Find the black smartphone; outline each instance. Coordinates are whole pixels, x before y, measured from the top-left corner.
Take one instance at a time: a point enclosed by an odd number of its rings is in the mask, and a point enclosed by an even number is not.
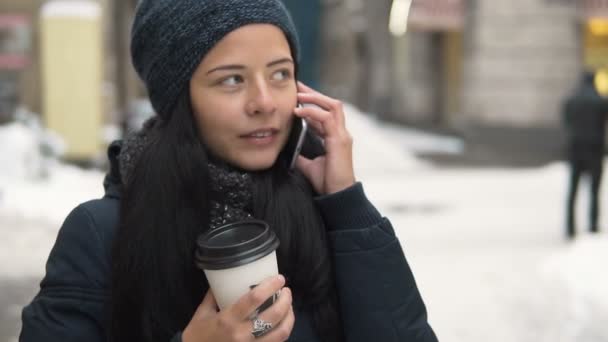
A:
[[[308,130],[308,125],[305,119],[297,117],[293,120],[292,130],[292,134],[295,138],[295,147],[292,148],[292,152],[290,160],[289,169],[292,170],[295,168],[297,159],[300,154],[305,140],[306,134]]]
[[[289,168],[294,170],[298,156],[301,155],[309,159],[314,159],[317,157],[325,154],[323,139],[311,129],[305,119],[297,117],[295,116],[289,138],[285,148],[285,152],[288,153],[289,159]],[[302,107],[302,104],[298,104],[298,107]]]

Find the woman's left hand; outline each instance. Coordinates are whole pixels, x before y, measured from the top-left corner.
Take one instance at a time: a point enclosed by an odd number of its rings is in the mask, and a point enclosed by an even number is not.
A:
[[[318,194],[329,194],[337,192],[352,186],[355,182],[352,150],[353,140],[345,125],[345,117],[342,102],[322,94],[298,81],[298,103],[313,104],[319,107],[311,107],[296,108],[294,112],[298,116],[306,119],[307,123],[314,128],[324,140],[325,155],[312,160],[299,156],[297,162],[297,167],[309,180]]]

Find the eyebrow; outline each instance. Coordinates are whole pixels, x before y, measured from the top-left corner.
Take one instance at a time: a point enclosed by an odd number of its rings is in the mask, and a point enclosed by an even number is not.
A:
[[[289,58],[284,58],[277,60],[269,63],[268,62],[267,67],[271,67],[276,65],[285,63],[289,63],[293,64],[293,60]]]
[[[245,66],[241,65],[233,64],[229,64],[231,65],[224,65],[214,68],[210,70],[206,73],[208,75],[212,73],[217,71],[236,70],[240,70],[245,69]],[[288,58],[283,58],[271,62],[266,65],[266,67],[271,67],[279,64],[288,63],[294,63],[292,59]]]

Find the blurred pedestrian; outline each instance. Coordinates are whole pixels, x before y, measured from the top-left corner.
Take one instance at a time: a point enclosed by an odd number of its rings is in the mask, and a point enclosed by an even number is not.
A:
[[[575,206],[579,181],[583,175],[588,175],[590,179],[590,191],[589,226],[590,231],[596,234],[599,230],[598,224],[599,212],[599,192],[603,169],[603,158],[605,147],[605,126],[608,113],[608,100],[602,97],[596,89],[594,82],[595,73],[587,71],[583,75],[579,85],[565,102],[563,108],[563,119],[567,132],[567,156],[570,168],[569,188],[567,202],[566,237],[570,239],[574,238],[576,233],[576,223]]]

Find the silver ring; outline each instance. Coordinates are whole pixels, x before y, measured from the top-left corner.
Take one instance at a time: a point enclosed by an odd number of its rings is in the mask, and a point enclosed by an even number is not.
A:
[[[253,324],[253,328],[251,332],[255,338],[261,337],[269,331],[272,330],[273,326],[271,322],[267,322],[257,317],[255,318],[254,318],[252,322]]]

